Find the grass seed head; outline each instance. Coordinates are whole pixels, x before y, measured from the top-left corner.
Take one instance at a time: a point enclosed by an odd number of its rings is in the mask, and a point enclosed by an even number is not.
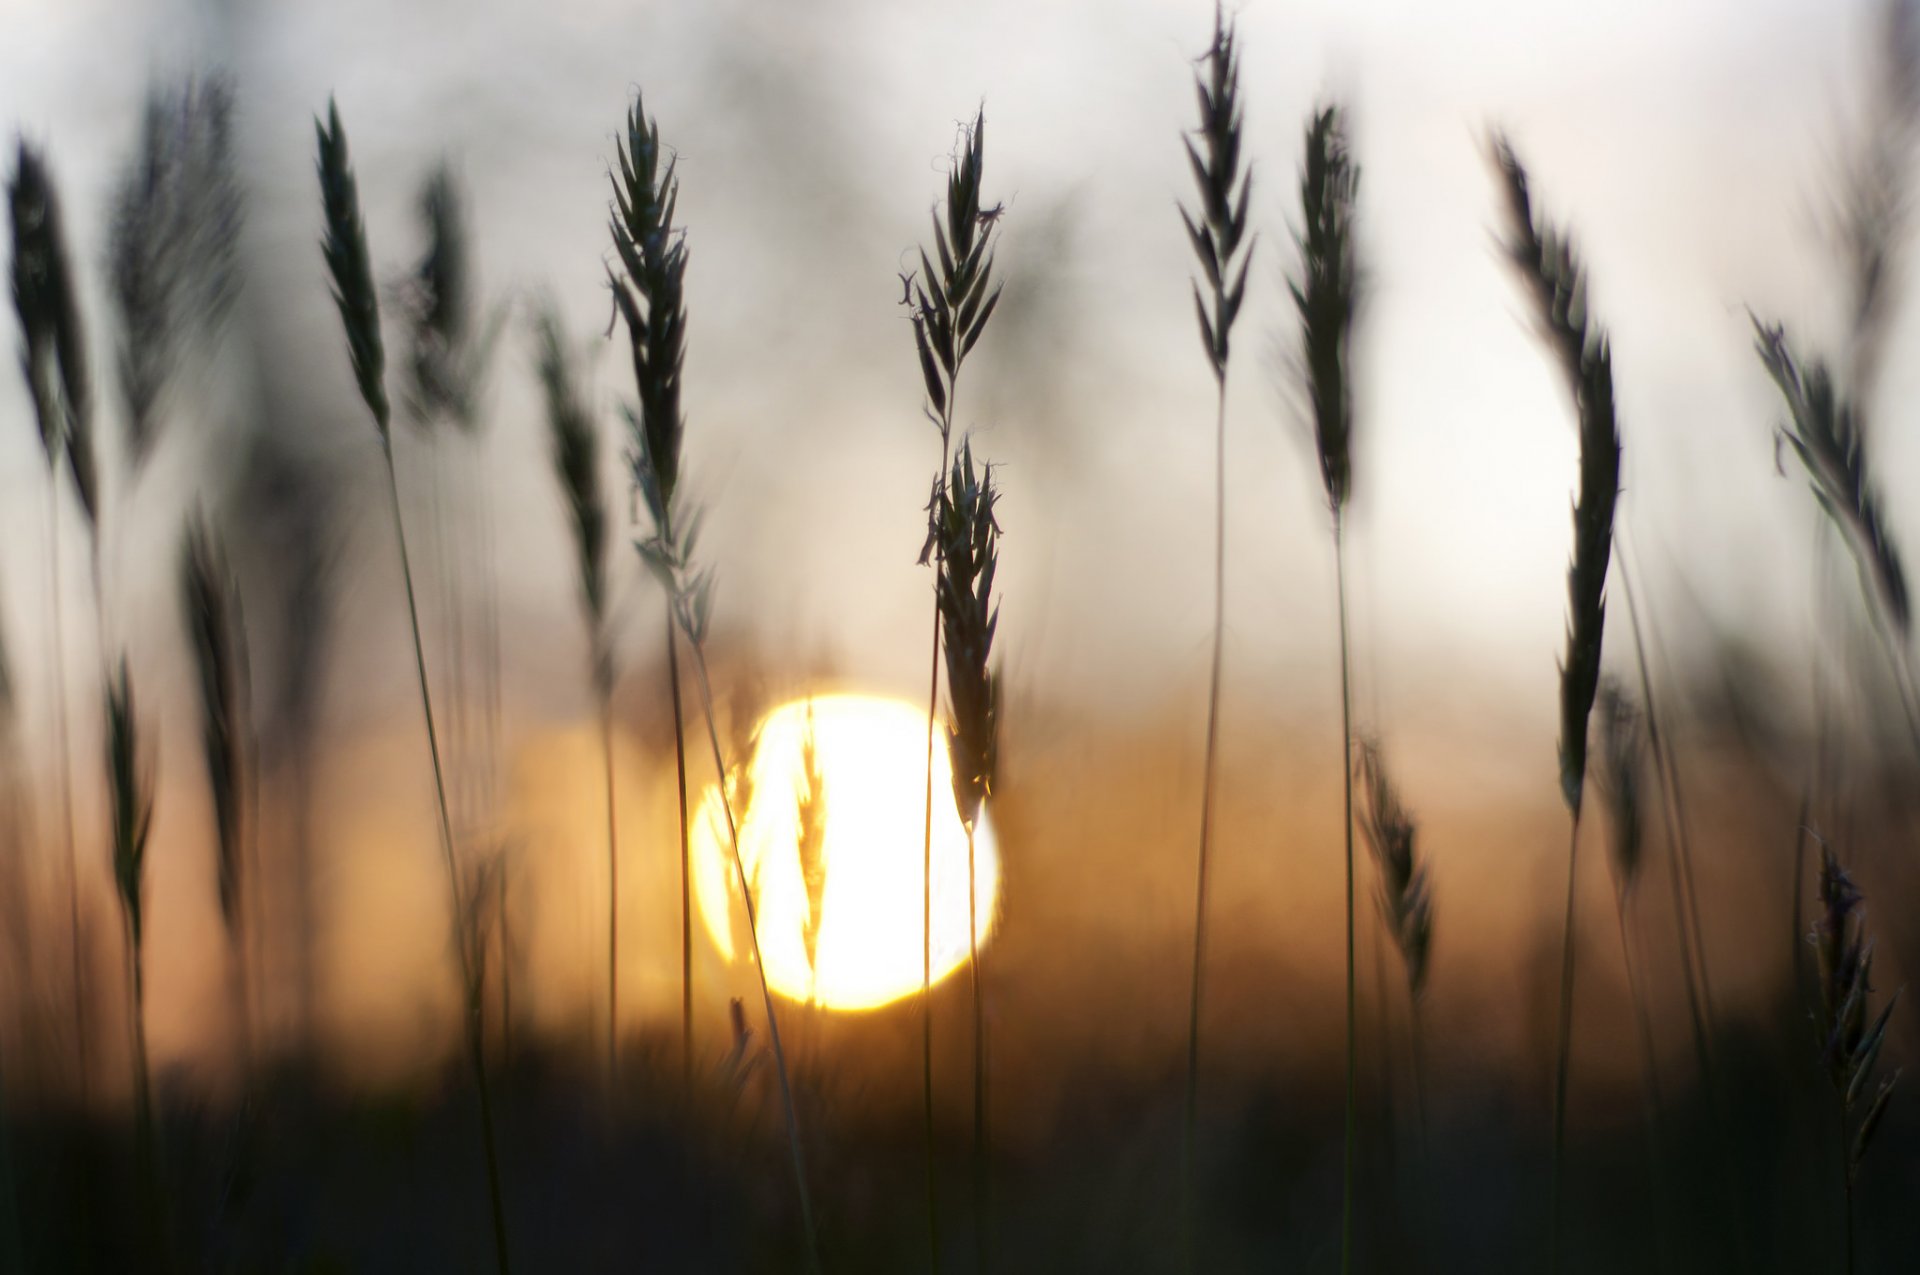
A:
[[[1255,241],[1248,231],[1252,175],[1242,165],[1243,114],[1238,89],[1239,60],[1233,27],[1217,3],[1213,38],[1195,80],[1200,111],[1199,148],[1190,137],[1182,139],[1201,200],[1198,217],[1183,206],[1180,213],[1208,286],[1204,295],[1198,281],[1194,285],[1194,298],[1202,339],[1217,379],[1224,379],[1230,351],[1230,333],[1242,304]]]
[[[222,917],[230,932],[236,930],[240,917],[242,858],[242,795],[245,775],[245,660],[236,583],[218,543],[202,518],[196,516],[188,524],[181,556],[181,599],[198,676],[203,757],[214,809],[217,838],[217,881]]]
[[[1300,320],[1302,357],[1323,483],[1331,507],[1338,514],[1350,496],[1352,403],[1349,345],[1360,292],[1353,229],[1360,171],[1349,157],[1343,114],[1337,106],[1328,105],[1316,111],[1307,127],[1305,154],[1300,183],[1303,227],[1296,237],[1301,259],[1300,277],[1288,285]]]
[[[98,525],[98,478],[91,430],[92,406],[87,356],[76,285],[66,247],[57,193],[45,158],[22,138],[18,143],[15,170],[8,187],[13,245],[11,280],[14,303],[23,334],[25,372],[49,466],[55,466],[63,453],[88,523]]]
[[[126,659],[122,658],[109,676],[106,690],[108,775],[112,806],[112,845],[114,878],[134,945],[138,948],[143,930],[144,872],[152,812],[151,786],[141,751],[134,699]]]
[[[1875,1016],[1870,1005],[1873,945],[1865,938],[1861,895],[1831,849],[1823,842],[1819,888],[1821,911],[1808,941],[1816,948],[1819,968],[1819,987],[1815,1018],[1823,1065],[1836,1092],[1849,1130],[1847,1171],[1850,1181],[1881,1122],[1899,1073],[1874,1086],[1873,1079],[1891,1015],[1898,1000],[1897,992]]]
[[[1911,632],[1911,601],[1901,556],[1888,528],[1880,498],[1870,477],[1864,439],[1856,413],[1823,363],[1814,359],[1803,372],[1780,325],[1768,325],[1755,318],[1756,350],[1787,406],[1788,422],[1779,432],[1807,472],[1817,502],[1840,531],[1856,559],[1865,592],[1880,605],[1893,630],[1904,640]]]
[[[993,790],[997,751],[998,700],[996,679],[988,666],[997,622],[997,605],[992,595],[999,533],[995,512],[999,494],[991,464],[976,469],[969,441],[964,439],[952,463],[951,472],[935,493],[935,526],[939,541],[938,603],[953,719],[948,731],[955,798],[963,822],[970,828],[976,824],[982,802]]]
[[[1645,814],[1642,785],[1646,738],[1645,727],[1638,707],[1617,679],[1603,678],[1598,694],[1601,745],[1597,778],[1600,791],[1608,806],[1612,825],[1611,853],[1616,882],[1624,897],[1631,889],[1644,857]]]
[[[686,342],[685,276],[688,254],[684,233],[673,224],[678,192],[676,158],[663,151],[657,121],[645,117],[643,101],[637,95],[628,113],[626,140],[617,144],[619,173],[612,175],[614,198],[609,227],[622,272],[608,272],[616,309],[627,330],[639,404],[630,459],[637,484],[659,529],[665,534],[672,525],[684,427],[681,403],[681,378]]]
[[[537,369],[543,391],[554,470],[568,508],[581,595],[591,633],[595,684],[602,693],[610,691],[613,673],[606,638],[608,512],[599,470],[599,437],[590,411],[581,393],[557,312],[549,304],[536,313]]]
[[[996,231],[1004,207],[982,208],[984,169],[984,110],[962,133],[961,145],[949,175],[943,217],[937,210],[932,217],[934,256],[921,248],[919,273],[906,278],[905,296],[911,311],[916,346],[929,406],[928,414],[944,437],[950,432],[954,398],[961,369],[997,307],[1002,288],[993,279]]]
[[[441,162],[429,173],[418,200],[418,216],[428,246],[407,280],[403,294],[408,329],[407,392],[409,410],[425,425],[443,419],[470,433],[481,420],[477,409],[482,369],[493,344],[493,330],[479,330],[465,196],[449,165]]]
[[[330,98],[327,121],[316,120],[317,168],[323,201],[324,223],[323,252],[331,278],[333,296],[341,319],[358,388],[384,445],[389,439],[390,407],[384,384],[384,357],[377,295],[373,284],[371,260],[346,138],[336,105]]]
[[[1377,742],[1363,741],[1360,750],[1360,768],[1368,802],[1361,816],[1361,827],[1379,872],[1379,907],[1404,961],[1410,994],[1417,999],[1422,994],[1427,976],[1433,929],[1433,909],[1428,868],[1417,852],[1417,828],[1390,777]]]
[[[237,245],[242,214],[231,148],[232,87],[216,78],[171,90],[155,89],[148,95],[139,146],[121,175],[113,196],[108,255],[110,290],[120,323],[119,383],[127,407],[128,451],[136,466],[144,462],[156,438],[162,397],[179,372],[180,359],[196,340],[210,339],[225,321],[238,287]]]
[[[1598,685],[1605,623],[1605,590],[1612,548],[1612,530],[1619,489],[1621,445],[1615,410],[1610,347],[1606,332],[1588,318],[1586,274],[1570,237],[1534,213],[1527,174],[1507,139],[1495,136],[1491,154],[1506,195],[1507,255],[1535,301],[1537,327],[1560,361],[1575,401],[1580,446],[1579,490],[1573,513],[1574,547],[1568,576],[1569,612],[1566,653],[1561,665],[1560,777],[1563,797],[1576,818],[1580,814],[1586,769],[1588,723]]]

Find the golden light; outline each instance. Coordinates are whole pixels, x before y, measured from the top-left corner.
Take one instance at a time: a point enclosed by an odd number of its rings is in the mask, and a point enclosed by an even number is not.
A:
[[[838,693],[785,704],[761,721],[751,757],[729,775],[743,868],[753,893],[768,986],[783,997],[843,1010],[873,1009],[921,988],[927,720],[925,709],[885,698]],[[933,751],[931,975],[936,983],[968,961],[967,838],[954,801],[943,727]],[[719,790],[709,786],[697,812],[692,835],[696,896],[706,928],[726,960],[752,959],[745,912]],[[992,926],[1000,870],[991,824],[984,810],[974,843],[979,942],[984,944]]]

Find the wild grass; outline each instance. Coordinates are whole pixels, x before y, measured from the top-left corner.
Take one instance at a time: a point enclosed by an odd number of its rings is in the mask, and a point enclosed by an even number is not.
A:
[[[425,439],[430,456],[427,499],[432,525],[430,565],[438,590],[444,645],[442,661],[445,711],[442,744],[458,852],[501,860],[487,881],[500,896],[484,914],[501,952],[495,974],[499,995],[502,1064],[512,1061],[512,910],[508,890],[512,857],[493,824],[499,727],[499,655],[492,503],[485,485],[486,416],[482,402],[489,362],[504,318],[503,307],[484,313],[473,267],[466,198],[450,163],[443,160],[429,170],[416,201],[417,221],[425,242],[420,258],[393,287],[405,331],[400,402]],[[459,499],[463,481],[469,501]]]
[[[152,779],[142,747],[127,663],[123,656],[105,687],[107,779],[111,799],[112,869],[122,920],[128,978],[136,1143],[151,1239],[151,1256],[162,1269],[167,1268],[165,1231],[147,1040],[145,920],[147,856],[153,809]]]
[[[1855,1192],[1860,1167],[1887,1109],[1899,1072],[1875,1085],[1875,1074],[1898,992],[1875,1015],[1871,1006],[1873,945],[1865,933],[1862,898],[1831,848],[1823,842],[1819,887],[1820,917],[1809,939],[1818,954],[1818,999],[1814,1015],[1820,1059],[1836,1094],[1845,1196],[1845,1270],[1851,1275],[1855,1267]]]
[[[248,682],[245,633],[238,588],[221,546],[202,517],[188,522],[180,559],[180,604],[189,636],[199,692],[202,759],[214,816],[217,894],[227,939],[236,1050],[244,1072],[251,1063],[252,1031],[247,966],[247,933],[252,923],[245,905],[251,868],[245,861],[246,795],[254,761],[249,757]]]
[[[919,253],[919,272],[905,278],[905,302],[909,308],[926,400],[922,410],[940,434],[941,453],[928,508],[928,533],[918,561],[934,563],[936,578],[929,665],[922,871],[922,1072],[926,1159],[929,1268],[938,1271],[939,1257],[935,1168],[931,979],[933,775],[942,621],[940,574],[943,568],[939,517],[951,452],[961,371],[998,305],[1003,291],[993,278],[995,233],[1004,205],[984,206],[984,108],[964,132],[948,179],[943,217],[937,209],[931,217],[938,270],[923,246]]]
[[[1649,1168],[1657,1208],[1666,1195],[1661,1138],[1663,1102],[1654,1032],[1643,975],[1636,960],[1632,914],[1634,889],[1646,857],[1646,778],[1649,725],[1646,715],[1616,678],[1603,677],[1597,694],[1600,744],[1594,778],[1609,815],[1609,860],[1615,895],[1617,923],[1628,990],[1638,1028],[1649,1140]],[[1682,962],[1691,959],[1683,946]]]
[[[638,95],[628,112],[626,145],[619,148],[620,179],[614,183],[616,206],[610,229],[626,277],[609,278],[619,315],[625,320],[631,350],[639,409],[626,411],[632,440],[629,456],[635,486],[653,522],[653,536],[635,543],[641,558],[660,581],[669,599],[669,622],[685,637],[693,658],[714,768],[723,786],[721,803],[746,916],[781,1095],[809,1270],[820,1271],[820,1249],[788,1065],[761,952],[753,892],[742,861],[732,803],[725,798],[724,781],[729,772],[721,748],[704,648],[711,616],[713,574],[694,564],[701,515],[677,501],[684,427],[680,394],[686,337],[685,276],[689,256],[684,232],[672,222],[677,199],[676,161],[662,150],[657,121],[647,116]],[[683,797],[682,872],[683,927],[690,927],[689,860]],[[670,659],[676,708],[677,767],[684,792],[684,736],[679,718],[677,660]]]
[[[1561,664],[1560,786],[1570,817],[1568,876],[1560,990],[1560,1023],[1555,1086],[1548,1267],[1557,1270],[1568,1079],[1573,1011],[1577,847],[1587,766],[1588,723],[1598,685],[1605,625],[1605,594],[1620,479],[1621,443],[1615,412],[1610,344],[1605,332],[1589,319],[1585,272],[1569,236],[1534,213],[1528,176],[1508,140],[1496,134],[1490,149],[1504,189],[1507,253],[1533,299],[1537,328],[1560,364],[1574,401],[1580,446],[1579,490],[1573,512],[1574,544],[1568,577],[1569,613],[1566,651]]]
[[[22,366],[47,463],[46,536],[55,746],[69,918],[68,937],[77,1079],[83,1098],[90,1080],[89,1037],[83,971],[83,939],[71,769],[59,499],[62,459],[90,529],[95,522],[97,483],[91,440],[91,397],[78,295],[67,253],[58,197],[46,159],[22,138],[18,144],[14,172],[8,184],[12,246],[11,291],[22,334]]]
[[[619,172],[609,176],[615,198],[608,225],[623,275],[608,274],[617,312],[625,322],[638,397],[638,412],[624,408],[635,444],[629,455],[635,482],[663,544],[691,541],[695,528],[676,525],[676,499],[684,425],[680,404],[681,374],[685,351],[684,277],[687,259],[684,237],[673,222],[678,197],[677,158],[662,151],[657,124],[644,114],[644,102],[637,97],[628,113],[625,145],[616,142]],[[681,954],[683,1079],[691,1087],[694,1055],[693,1028],[691,856],[684,719],[676,626],[670,601],[665,621],[668,690],[673,710],[680,844]]]
[[[434,782],[441,846],[447,874],[450,908],[462,987],[469,1003],[463,1017],[468,1055],[480,1096],[481,1119],[496,1261],[502,1275],[510,1270],[509,1246],[481,1019],[475,1003],[484,968],[473,957],[477,945],[468,928],[478,914],[462,892],[462,874],[457,861],[416,598],[390,430],[390,406],[384,383],[384,351],[370,256],[345,134],[335,102],[329,101],[327,121],[315,121],[324,221],[323,250],[358,389],[375,425],[383,459],[410,626],[414,661]]]
[[[991,464],[975,469],[970,440],[963,439],[946,481],[936,492],[940,620],[945,649],[952,720],[947,729],[954,797],[967,838],[969,965],[973,998],[973,1150],[976,1265],[983,1272],[992,1268],[988,1168],[991,1142],[988,1103],[988,1052],[983,996],[984,971],[981,964],[975,847],[982,805],[993,789],[998,747],[998,686],[989,664],[999,611],[993,593],[1000,533],[995,511],[999,496]]]
[[[1183,1144],[1181,1210],[1187,1269],[1194,1269],[1198,1261],[1196,1184],[1201,1018],[1210,858],[1213,829],[1223,641],[1226,528],[1226,399],[1232,329],[1243,303],[1255,239],[1248,231],[1252,180],[1242,163],[1243,115],[1239,90],[1239,61],[1234,28],[1217,2],[1212,40],[1196,74],[1200,147],[1189,136],[1182,139],[1199,195],[1199,217],[1181,207],[1181,217],[1207,285],[1193,284],[1195,310],[1203,343],[1216,384],[1213,621],[1196,871],[1194,939],[1190,989]]]
[[[223,79],[215,78],[199,83],[189,80],[175,92],[156,88],[148,94],[138,147],[115,188],[108,246],[109,279],[121,337],[117,365],[129,454],[136,469],[144,464],[159,436],[164,395],[180,374],[190,347],[216,332],[229,313],[238,288],[237,240],[241,221],[241,202],[232,162],[232,87]]]
[[[1378,880],[1377,902],[1386,930],[1400,955],[1408,996],[1413,1072],[1419,1124],[1425,1140],[1427,1111],[1422,1010],[1433,940],[1434,918],[1430,865],[1417,848],[1417,826],[1387,768],[1379,743],[1368,739],[1360,742],[1358,764],[1367,799],[1358,821],[1375,863]]]
[[[1325,497],[1330,511],[1335,564],[1340,661],[1345,896],[1346,1076],[1341,1270],[1352,1268],[1354,1175],[1357,1134],[1357,1004],[1354,939],[1354,837],[1352,701],[1345,548],[1346,509],[1351,494],[1353,408],[1350,341],[1361,293],[1354,229],[1360,171],[1350,158],[1343,114],[1336,105],[1318,108],[1308,122],[1299,188],[1302,223],[1295,236],[1300,258],[1299,277],[1288,284],[1300,324],[1301,358]]]
[[[1869,471],[1866,445],[1855,407],[1820,359],[1804,362],[1793,352],[1783,327],[1754,319],[1756,351],[1787,406],[1788,420],[1778,433],[1804,468],[1816,501],[1850,550],[1894,676],[1909,732],[1920,749],[1920,696],[1916,695],[1911,653],[1912,606],[1905,566],[1889,527],[1884,504]]]
[[[589,637],[589,674],[596,701],[602,757],[607,839],[608,916],[607,921],[607,1057],[610,1084],[618,1068],[618,857],[612,721],[612,695],[616,673],[608,619],[607,548],[609,521],[600,469],[600,442],[594,418],[582,394],[557,311],[548,305],[536,314],[537,372],[543,391],[552,463],[567,510],[581,603]]]

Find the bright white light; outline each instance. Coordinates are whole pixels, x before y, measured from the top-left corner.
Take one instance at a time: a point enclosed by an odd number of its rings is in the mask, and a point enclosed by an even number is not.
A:
[[[753,891],[768,984],[782,996],[838,1009],[871,1009],[916,991],[922,986],[922,883],[925,822],[927,719],[924,709],[889,699],[843,694],[787,703],[763,719],[751,758],[729,776],[744,872]],[[938,982],[968,960],[967,838],[954,801],[943,727],[933,741],[932,980]],[[716,946],[728,960],[752,958],[745,914],[719,791],[709,786],[692,828],[695,887],[701,915]],[[812,910],[800,846],[809,734],[822,787],[820,825],[824,832],[815,883],[819,910],[810,961],[807,929]],[[974,847],[978,939],[984,944],[992,926],[1000,869],[990,820],[983,811]]]

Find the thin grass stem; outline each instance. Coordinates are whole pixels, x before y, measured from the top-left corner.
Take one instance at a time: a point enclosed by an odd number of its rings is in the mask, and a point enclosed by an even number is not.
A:
[[[688,635],[716,775],[722,778],[720,789],[721,804],[754,952],[754,964],[768,1025],[787,1130],[791,1161],[802,1217],[810,1273],[818,1275],[822,1269],[816,1224],[807,1180],[796,1108],[779,1025],[761,953],[756,909],[739,846],[737,825],[731,803],[726,796],[724,778],[727,772],[718,736],[712,692],[702,643]]]

